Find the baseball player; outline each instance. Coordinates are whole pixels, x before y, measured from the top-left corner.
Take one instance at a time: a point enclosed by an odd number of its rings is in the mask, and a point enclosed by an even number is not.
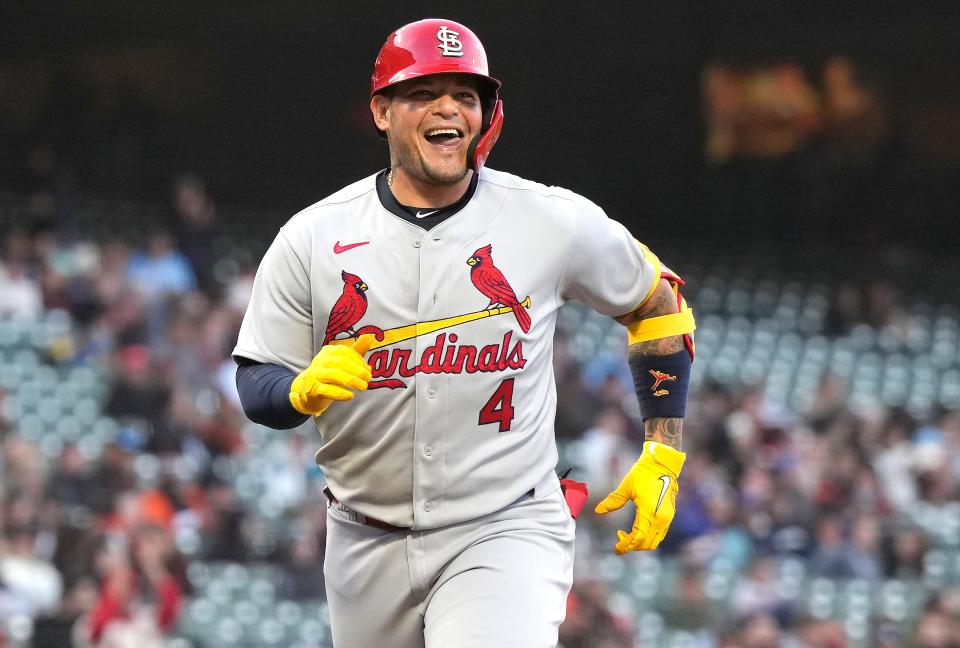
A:
[[[468,28],[451,20],[427,19],[398,28],[385,42],[374,65],[370,104],[374,125],[389,144],[390,166],[299,212],[283,227],[262,260],[234,353],[241,399],[250,419],[279,429],[293,427],[312,417],[321,438],[316,460],[327,478],[328,532],[324,567],[334,643],[339,648],[522,648],[555,647],[572,578],[574,516],[586,493],[574,483],[563,489],[554,471],[558,458],[553,431],[556,400],[552,362],[554,328],[559,307],[573,298],[625,324],[629,331],[629,357],[648,435],[643,452],[617,489],[596,506],[600,515],[634,503],[633,528],[618,533],[615,553],[656,549],[674,515],[678,476],[685,459],[680,444],[692,352],[693,317],[677,290],[682,282],[624,228],[587,199],[563,189],[542,185],[483,166],[504,125],[499,81],[489,75],[484,47]]]

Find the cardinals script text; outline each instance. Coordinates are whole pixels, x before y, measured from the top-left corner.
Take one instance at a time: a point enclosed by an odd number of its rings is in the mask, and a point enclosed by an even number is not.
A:
[[[384,349],[373,352],[368,358],[374,380],[369,383],[369,388],[406,388],[406,383],[391,376],[411,377],[417,373],[447,373],[452,374],[486,372],[501,372],[510,369],[522,369],[526,363],[521,341],[513,341],[513,332],[507,332],[499,344],[492,344],[481,347],[465,344],[458,344],[458,336],[454,333],[438,335],[433,343],[424,349],[418,363],[411,365],[412,350],[399,348]]]

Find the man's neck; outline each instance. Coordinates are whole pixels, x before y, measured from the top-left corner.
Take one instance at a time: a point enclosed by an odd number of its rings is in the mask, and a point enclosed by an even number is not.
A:
[[[401,169],[394,169],[393,174],[393,181],[390,185],[391,192],[398,202],[408,206],[428,208],[442,208],[457,202],[466,192],[470,185],[474,172],[470,169],[461,181],[448,185],[441,185],[429,183],[413,178]]]

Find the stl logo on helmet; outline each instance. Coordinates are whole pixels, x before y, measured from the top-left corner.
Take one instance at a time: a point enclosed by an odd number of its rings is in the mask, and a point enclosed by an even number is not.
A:
[[[463,57],[463,44],[459,39],[459,32],[451,30],[446,26],[441,26],[436,35],[439,42],[438,48],[442,50],[442,55],[452,57]]]

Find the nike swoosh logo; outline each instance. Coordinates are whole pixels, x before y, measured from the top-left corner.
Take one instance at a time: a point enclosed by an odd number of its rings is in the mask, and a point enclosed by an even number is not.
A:
[[[663,485],[658,500],[657,504],[654,511],[654,516],[658,511],[660,506],[665,496],[669,489],[671,482],[671,478],[666,475],[661,475],[659,478]]]
[[[432,215],[438,212],[440,210],[435,210],[430,212],[424,213],[418,212],[414,215],[418,218],[424,218]]]
[[[338,240],[334,245],[333,250],[334,254],[340,254],[356,247],[368,244],[371,241],[365,241],[343,245],[342,246]]]

